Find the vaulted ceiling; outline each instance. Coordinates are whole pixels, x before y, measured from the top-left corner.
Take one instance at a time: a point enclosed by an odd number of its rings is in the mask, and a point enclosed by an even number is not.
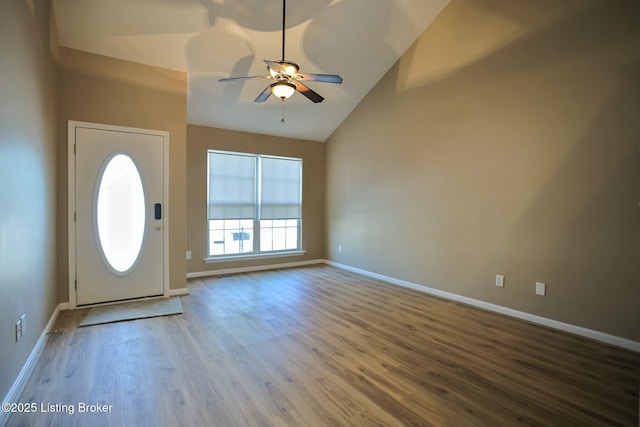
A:
[[[286,122],[281,124],[282,102],[273,96],[264,103],[255,103],[254,99],[272,81],[256,80],[222,83],[217,80],[225,77],[268,74],[264,60],[281,60],[282,0],[53,0],[59,42],[62,46],[130,61],[186,72],[188,82],[187,123],[213,127],[320,141],[326,140],[369,91],[437,16],[450,0],[288,0],[287,5],[286,34],[286,59],[299,64],[300,72],[340,74],[344,81],[341,85],[312,82],[306,84],[326,98],[322,103],[314,104],[298,92],[284,102]]]

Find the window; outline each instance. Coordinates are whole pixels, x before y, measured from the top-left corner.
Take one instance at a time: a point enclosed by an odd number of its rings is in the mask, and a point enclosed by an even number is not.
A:
[[[102,169],[98,180],[97,195],[95,202],[97,233],[100,254],[108,267],[117,274],[126,274],[133,270],[134,266],[140,255],[143,242],[146,218],[145,211],[145,198],[142,180],[138,169],[132,158],[128,154],[119,153],[108,158]]]
[[[208,156],[209,179],[208,186],[208,254],[210,258],[222,257],[251,256],[263,254],[301,252],[302,173],[302,159],[216,151],[210,150]]]

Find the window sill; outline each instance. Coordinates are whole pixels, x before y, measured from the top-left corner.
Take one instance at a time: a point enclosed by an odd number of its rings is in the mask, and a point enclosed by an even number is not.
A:
[[[235,255],[212,257],[205,258],[203,261],[208,264],[213,263],[252,260],[257,259],[276,258],[294,256],[300,256],[306,254],[306,250],[294,250],[296,251],[291,251],[273,252],[257,254]]]

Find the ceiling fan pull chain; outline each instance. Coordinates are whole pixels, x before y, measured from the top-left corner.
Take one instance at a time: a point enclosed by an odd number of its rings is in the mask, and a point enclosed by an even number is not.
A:
[[[282,100],[282,114],[281,123],[283,124],[285,123],[284,112],[284,103],[285,99],[283,97]]]

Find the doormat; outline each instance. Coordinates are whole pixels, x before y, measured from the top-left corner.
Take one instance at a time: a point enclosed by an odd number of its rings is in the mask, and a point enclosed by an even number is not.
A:
[[[91,308],[86,316],[79,325],[79,327],[139,319],[178,314],[183,314],[183,309],[179,296],[166,299],[159,299],[131,302],[95,307]]]

